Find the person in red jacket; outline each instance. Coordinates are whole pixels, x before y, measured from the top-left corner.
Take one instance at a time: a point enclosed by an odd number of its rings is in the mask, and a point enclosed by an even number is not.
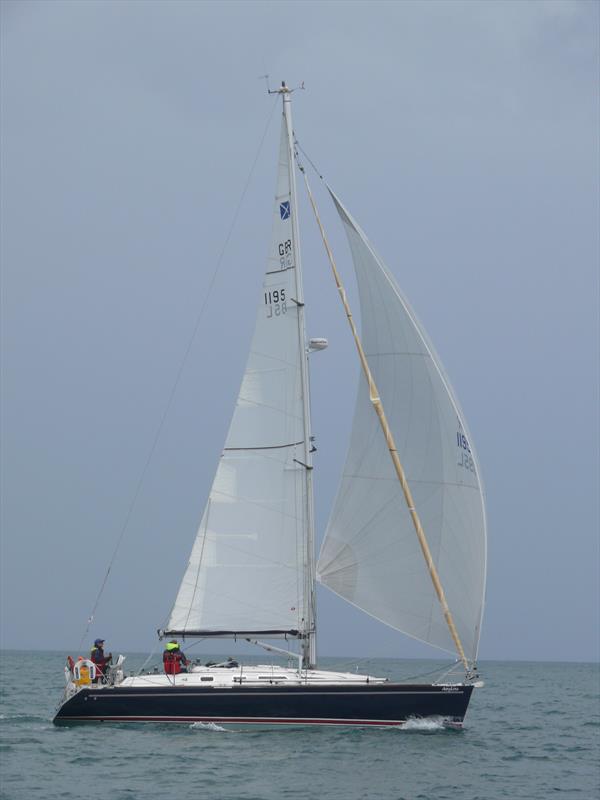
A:
[[[165,673],[174,675],[187,671],[188,660],[181,650],[177,641],[173,640],[168,642],[163,653],[163,664]]]
[[[104,651],[104,639],[96,639],[90,653],[90,660],[96,665],[96,676],[93,680],[93,683],[104,682],[108,665],[112,662],[112,652],[105,656]]]

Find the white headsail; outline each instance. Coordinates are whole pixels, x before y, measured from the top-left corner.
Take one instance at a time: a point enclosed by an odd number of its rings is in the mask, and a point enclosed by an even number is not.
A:
[[[486,558],[485,512],[478,463],[464,418],[431,344],[393,278],[341,202],[332,194],[349,240],[359,288],[363,347],[378,390],[446,598],[468,658],[476,659],[485,586]],[[381,427],[372,407],[366,382],[361,380],[356,404],[351,441],[340,485],[321,551],[316,573],[321,583],[381,621],[412,636],[452,653],[456,649],[437,599]]]
[[[272,636],[293,635],[309,630],[305,581],[307,554],[307,516],[310,512],[307,483],[305,398],[302,373],[305,350],[296,276],[298,246],[295,240],[294,204],[288,119],[283,115],[272,241],[248,361],[225,445],[189,561],[166,631],[180,635],[259,634]]]

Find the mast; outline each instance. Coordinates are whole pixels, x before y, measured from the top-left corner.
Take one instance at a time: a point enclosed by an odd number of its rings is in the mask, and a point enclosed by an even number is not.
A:
[[[284,83],[276,93],[282,95],[283,107],[278,153],[277,184],[272,220],[273,232],[249,353],[229,429],[194,543],[164,634],[177,636],[299,638],[300,654],[305,669],[315,663],[314,595],[315,591],[314,527],[307,351],[298,236],[296,184],[292,161],[294,151],[288,87]]]
[[[308,366],[308,351],[305,326],[304,302],[298,222],[298,214],[291,105],[292,91],[283,80],[281,86],[276,92],[282,96],[284,117],[288,136],[290,192],[291,196],[291,217],[295,258],[295,285],[296,295],[293,299],[297,308],[298,330],[298,339],[301,350],[301,387],[303,406],[304,450],[302,466],[306,474],[306,518],[304,572],[304,636],[302,640],[302,665],[305,669],[316,666],[316,606],[314,508],[313,495],[309,385]]]

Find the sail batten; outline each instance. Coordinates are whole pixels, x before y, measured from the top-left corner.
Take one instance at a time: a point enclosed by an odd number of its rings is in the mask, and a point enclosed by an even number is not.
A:
[[[317,569],[319,581],[340,596],[393,628],[447,651],[462,653],[462,642],[470,660],[476,658],[485,584],[485,513],[477,460],[457,401],[430,342],[390,273],[338,198],[331,192],[349,241],[358,283],[362,325],[362,348],[372,382],[360,381],[350,445],[339,489],[322,546]],[[385,436],[373,409],[375,385],[386,415],[391,437]],[[400,490],[389,450],[392,440],[397,448],[400,476],[407,482],[408,495]],[[427,541],[418,545],[414,528],[422,525]],[[426,565],[427,551],[431,554],[434,572]],[[434,595],[432,580],[441,602]]]

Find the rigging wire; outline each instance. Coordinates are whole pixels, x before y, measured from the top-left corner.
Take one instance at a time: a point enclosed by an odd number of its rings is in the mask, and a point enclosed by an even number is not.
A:
[[[438,673],[442,679],[460,664],[460,660],[454,660],[451,665],[437,665],[434,669],[424,672],[420,672],[416,674],[407,676],[402,676],[397,682],[404,683],[413,680],[426,677]],[[346,669],[351,666],[357,669],[375,660],[371,657],[366,657],[361,659],[351,659],[333,663],[330,667],[337,670]]]
[[[304,156],[308,162],[320,179],[326,183],[324,176],[307,153],[302,147],[299,141],[295,135],[294,142],[296,147]],[[305,171],[298,160],[299,167],[303,173]],[[297,159],[299,155],[296,153]]]
[[[141,666],[134,672],[134,677],[137,677],[144,672],[145,669],[158,650],[158,642],[155,643],[151,652]]]
[[[219,254],[207,291],[198,313],[192,333],[189,339],[181,361],[165,407],[159,422],[154,438],[137,484],[123,524],[102,582],[78,646],[79,650],[88,634],[115,560],[130,522],[140,492],[174,398],[188,358],[194,342],[208,302],[215,284],[223,259],[234,229],[265,140],[273,118],[278,98],[275,98],[247,178],[237,205],[224,243]]]
[[[432,675],[436,673],[441,673],[441,677],[444,677],[456,667],[461,663],[460,660],[456,660],[448,667],[447,665],[443,666],[439,666],[430,671],[424,672],[409,676],[402,677],[401,682],[404,682],[415,679],[425,677]]]

